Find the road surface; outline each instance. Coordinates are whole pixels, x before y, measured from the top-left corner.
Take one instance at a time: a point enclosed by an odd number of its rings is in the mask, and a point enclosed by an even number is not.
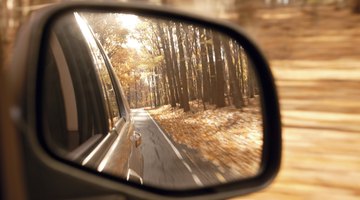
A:
[[[176,188],[197,187],[203,184],[188,162],[183,156],[180,151],[163,131],[159,127],[156,123],[144,109],[132,109],[132,116],[135,123],[135,129],[142,134],[142,143],[141,148],[144,158],[144,184],[149,184],[151,185],[169,188]]]

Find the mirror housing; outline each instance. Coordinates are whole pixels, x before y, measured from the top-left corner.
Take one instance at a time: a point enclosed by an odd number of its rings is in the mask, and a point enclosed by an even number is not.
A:
[[[209,199],[222,199],[254,192],[267,186],[275,177],[280,167],[281,159],[281,125],[278,99],[273,76],[266,60],[254,43],[239,28],[227,23],[192,15],[166,8],[129,4],[100,2],[102,3],[65,3],[53,5],[35,12],[28,23],[23,27],[19,35],[14,54],[14,61],[9,78],[9,84],[14,94],[13,98],[12,117],[17,127],[16,132],[20,134],[27,188],[30,199],[75,198],[84,198],[92,196],[103,198],[115,195],[122,195],[132,198],[151,199],[176,198],[180,197],[190,199],[204,198]],[[38,95],[40,86],[38,79],[41,72],[39,62],[44,35],[51,22],[63,12],[84,11],[105,12],[115,12],[120,11],[140,15],[153,16],[159,18],[176,20],[188,22],[211,28],[223,33],[237,41],[245,48],[255,67],[262,90],[263,125],[264,139],[262,161],[260,172],[254,177],[219,185],[196,189],[182,190],[161,189],[137,184],[105,174],[100,174],[93,170],[87,169],[59,157],[46,148],[45,142],[38,132],[40,128]],[[135,144],[137,148],[142,142],[137,139]]]

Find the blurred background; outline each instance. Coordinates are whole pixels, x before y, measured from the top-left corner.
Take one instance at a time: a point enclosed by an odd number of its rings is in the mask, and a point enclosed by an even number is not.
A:
[[[240,25],[245,31],[259,46],[269,60],[278,88],[280,99],[283,128],[283,161],[279,175],[271,186],[257,193],[234,199],[343,199],[347,200],[360,198],[360,94],[360,0],[202,0],[132,0],[137,3],[164,5],[213,18],[225,20]],[[0,39],[1,43],[0,54],[1,70],[8,68],[11,56],[11,50],[20,24],[28,19],[31,12],[48,4],[60,2],[56,0],[2,0],[0,15]]]

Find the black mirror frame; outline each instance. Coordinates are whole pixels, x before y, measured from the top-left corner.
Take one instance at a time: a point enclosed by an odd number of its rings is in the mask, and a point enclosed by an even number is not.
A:
[[[34,173],[36,167],[44,170],[45,176],[56,177],[65,176],[61,182],[78,189],[73,195],[70,191],[65,191],[66,195],[57,190],[61,197],[67,197],[97,195],[119,194],[135,198],[144,198],[161,199],[165,198],[210,199],[221,199],[249,193],[259,190],[267,186],[276,176],[280,168],[282,143],[281,138],[281,126],[279,105],[275,83],[268,64],[264,56],[244,32],[233,25],[213,19],[208,19],[190,14],[181,12],[165,7],[158,7],[147,5],[102,2],[98,3],[94,2],[89,3],[72,2],[51,5],[37,12],[32,18],[19,37],[20,39],[15,50],[18,55],[14,60],[12,81],[13,89],[16,93],[12,116],[22,137],[25,168],[28,173]],[[42,42],[46,36],[46,30],[54,19],[66,12],[76,11],[123,12],[166,19],[178,20],[213,28],[233,38],[246,49],[254,64],[258,77],[263,98],[262,98],[264,137],[262,164],[259,174],[254,177],[221,185],[189,190],[168,190],[147,186],[137,185],[109,175],[101,174],[68,161],[53,154],[46,146],[39,132],[41,125],[39,118],[39,89],[42,83],[40,79],[42,71],[39,61],[42,50]],[[32,180],[32,174],[27,182],[31,184],[29,194],[36,180]]]

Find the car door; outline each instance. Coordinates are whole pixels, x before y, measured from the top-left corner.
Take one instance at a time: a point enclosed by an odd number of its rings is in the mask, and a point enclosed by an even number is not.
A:
[[[84,166],[125,177],[129,180],[142,181],[142,156],[139,149],[140,134],[134,132],[134,128],[129,116],[129,107],[121,91],[120,84],[113,72],[111,64],[101,45],[96,39],[90,28],[81,16],[76,13],[62,24],[57,24],[50,36],[51,45],[48,52],[45,73],[49,83],[43,86],[45,93],[43,100],[43,118],[46,122],[43,127],[46,144],[51,151],[55,150],[55,154],[77,162]],[[64,37],[69,34],[75,37]],[[130,178],[135,175],[136,179]]]

